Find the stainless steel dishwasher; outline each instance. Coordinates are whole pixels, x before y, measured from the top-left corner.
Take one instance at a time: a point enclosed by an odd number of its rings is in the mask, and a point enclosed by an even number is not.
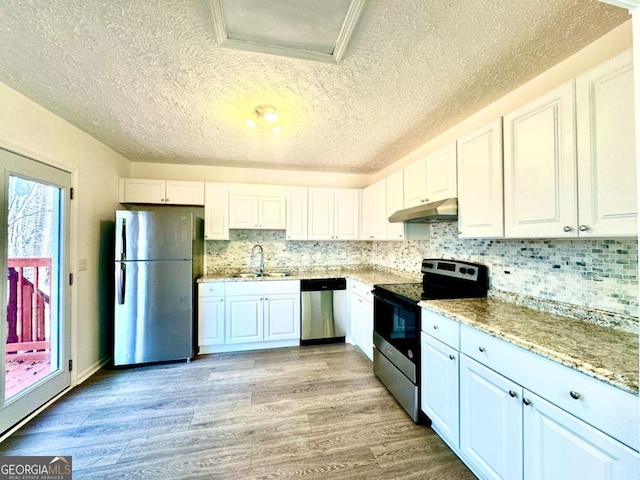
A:
[[[347,328],[346,278],[326,278],[324,279],[317,279],[301,280],[301,345],[344,342]]]

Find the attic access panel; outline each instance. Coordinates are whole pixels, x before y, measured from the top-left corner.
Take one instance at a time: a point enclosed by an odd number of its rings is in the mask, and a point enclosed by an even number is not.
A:
[[[284,56],[309,60],[338,63],[342,57],[361,13],[365,0],[268,0],[210,0],[212,10],[217,41],[223,47]]]

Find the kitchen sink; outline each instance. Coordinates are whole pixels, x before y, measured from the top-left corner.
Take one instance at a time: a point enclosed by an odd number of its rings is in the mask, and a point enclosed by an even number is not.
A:
[[[286,277],[291,275],[290,272],[267,272],[263,273],[243,272],[239,272],[232,275],[233,278],[249,278],[272,277]]]

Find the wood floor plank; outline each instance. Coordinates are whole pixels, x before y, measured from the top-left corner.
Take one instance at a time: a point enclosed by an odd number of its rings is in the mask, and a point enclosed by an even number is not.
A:
[[[0,445],[0,455],[73,455],[74,479],[124,479],[147,478],[178,479],[333,479],[399,479],[470,480],[476,478],[472,474],[430,428],[413,423],[372,372],[372,364],[360,350],[350,345],[341,344],[271,350],[215,354],[198,357],[191,362],[102,370],[48,409]]]

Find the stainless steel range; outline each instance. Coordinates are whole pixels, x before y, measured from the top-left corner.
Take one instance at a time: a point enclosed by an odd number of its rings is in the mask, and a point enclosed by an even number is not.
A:
[[[391,284],[375,285],[373,293],[374,297],[374,372],[414,421],[419,420],[419,401],[421,308],[416,304],[424,299],[443,299],[481,297],[486,296],[488,287],[487,266],[466,262],[437,259],[423,259],[421,271],[423,275],[422,283]]]

